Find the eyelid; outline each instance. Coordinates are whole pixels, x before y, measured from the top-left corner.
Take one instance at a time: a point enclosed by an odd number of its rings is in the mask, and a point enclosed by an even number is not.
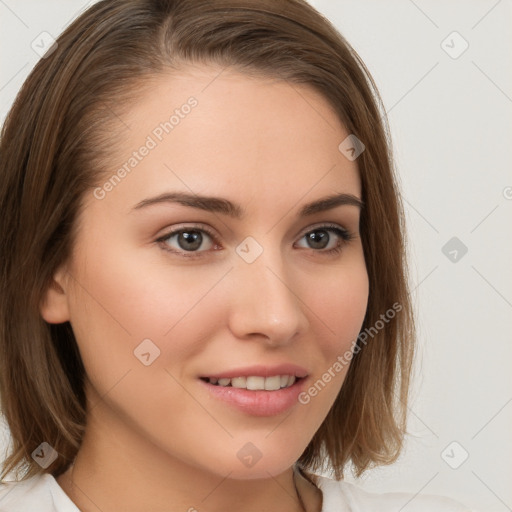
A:
[[[313,231],[323,229],[327,230],[332,229],[337,229],[344,232],[348,235],[352,235],[352,233],[346,228],[339,224],[331,222],[320,222],[307,227],[305,230],[301,231],[300,238],[304,237],[308,233]]]

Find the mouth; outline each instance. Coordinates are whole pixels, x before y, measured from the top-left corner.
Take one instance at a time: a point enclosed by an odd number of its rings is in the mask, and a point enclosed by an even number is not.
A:
[[[283,374],[264,377],[255,375],[253,376],[240,376],[231,378],[201,377],[201,380],[215,386],[229,387],[254,391],[275,391],[293,386],[298,381],[304,378],[289,374]]]
[[[283,364],[270,367],[261,365],[247,367],[241,367],[220,373],[198,376],[205,393],[211,398],[246,415],[258,417],[279,415],[297,406],[298,402],[298,397],[304,387],[310,373],[305,368],[291,364]]]

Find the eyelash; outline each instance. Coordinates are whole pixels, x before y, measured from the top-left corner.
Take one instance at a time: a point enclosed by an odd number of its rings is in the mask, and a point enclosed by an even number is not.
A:
[[[187,258],[196,258],[201,257],[202,253],[207,251],[186,251],[182,252],[170,249],[166,241],[173,236],[185,232],[201,232],[205,233],[211,238],[214,245],[217,245],[217,241],[213,232],[204,226],[189,226],[189,227],[172,230],[156,240],[156,242],[161,243],[164,250],[171,253]],[[345,244],[355,239],[355,235],[347,230],[336,225],[328,224],[326,225],[322,225],[309,230],[302,235],[301,239],[307,235],[316,231],[328,231],[333,232],[341,238],[341,242],[338,243],[336,247],[326,250],[320,250],[310,249],[314,252],[317,252],[328,256],[340,253]]]

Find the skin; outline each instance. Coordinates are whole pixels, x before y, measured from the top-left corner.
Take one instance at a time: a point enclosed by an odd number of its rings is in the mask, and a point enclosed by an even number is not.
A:
[[[112,163],[107,179],[142,145],[155,128],[192,95],[199,103],[103,200],[96,199],[91,191],[84,199],[76,243],[70,260],[57,272],[40,309],[47,323],[71,322],[87,374],[88,423],[86,433],[74,465],[56,480],[82,511],[224,511],[301,510],[293,482],[293,466],[325,418],[342,385],[348,365],[307,405],[298,403],[284,413],[268,417],[255,417],[209,397],[197,376],[254,364],[294,363],[306,367],[310,386],[351,346],[361,328],[368,300],[368,280],[359,230],[360,208],[348,204],[302,219],[296,215],[303,204],[343,191],[361,199],[361,185],[356,162],[349,161],[337,148],[348,134],[327,101],[311,88],[263,78],[256,78],[212,66],[201,66],[158,78],[122,118],[124,130],[121,144],[112,148]],[[173,203],[159,204],[133,211],[138,202],[171,190],[224,197],[245,207],[247,215],[241,220]],[[191,223],[212,228],[216,239],[213,243],[206,233],[196,259],[169,252],[156,240],[174,228],[191,227]],[[328,222],[349,230],[355,237],[347,242],[329,231],[329,248],[343,243],[341,252],[330,256],[308,243],[304,235]],[[321,492],[301,477],[296,483],[308,511],[321,510]],[[261,255],[250,265],[234,250],[249,235],[264,249]],[[133,354],[138,345],[148,337],[160,350],[160,356],[146,367]],[[250,469],[240,462],[237,452],[250,441],[263,457]],[[186,254],[176,236],[166,246]]]

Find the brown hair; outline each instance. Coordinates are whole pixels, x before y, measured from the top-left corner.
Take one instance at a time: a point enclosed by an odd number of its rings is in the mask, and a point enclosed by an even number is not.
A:
[[[391,155],[389,131],[377,88],[360,57],[328,21],[303,0],[105,0],[95,4],[70,25],[57,40],[57,48],[38,62],[20,91],[3,127],[0,145],[0,274],[3,288],[0,297],[0,374],[1,406],[12,436],[12,449],[3,464],[2,479],[14,469],[25,468],[23,479],[47,471],[56,477],[66,470],[78,451],[87,421],[83,366],[70,323],[50,325],[41,318],[39,306],[57,268],[68,259],[75,238],[82,197],[96,185],[120,129],[113,129],[116,116],[154,78],[190,63],[215,63],[242,71],[313,87],[329,102],[350,134],[354,134],[367,147],[357,160],[364,204],[360,220],[361,236],[370,285],[369,300],[362,331],[375,330],[370,341],[358,339],[354,357],[334,405],[298,461],[299,468],[314,471],[324,467],[326,455],[338,479],[343,477],[345,466],[351,462],[358,476],[372,465],[392,463],[399,455],[405,430],[406,410],[415,335],[407,278],[404,216]],[[45,470],[30,455],[44,441],[56,450],[60,456]],[[384,313],[399,304],[399,314],[380,329],[375,328]]]

